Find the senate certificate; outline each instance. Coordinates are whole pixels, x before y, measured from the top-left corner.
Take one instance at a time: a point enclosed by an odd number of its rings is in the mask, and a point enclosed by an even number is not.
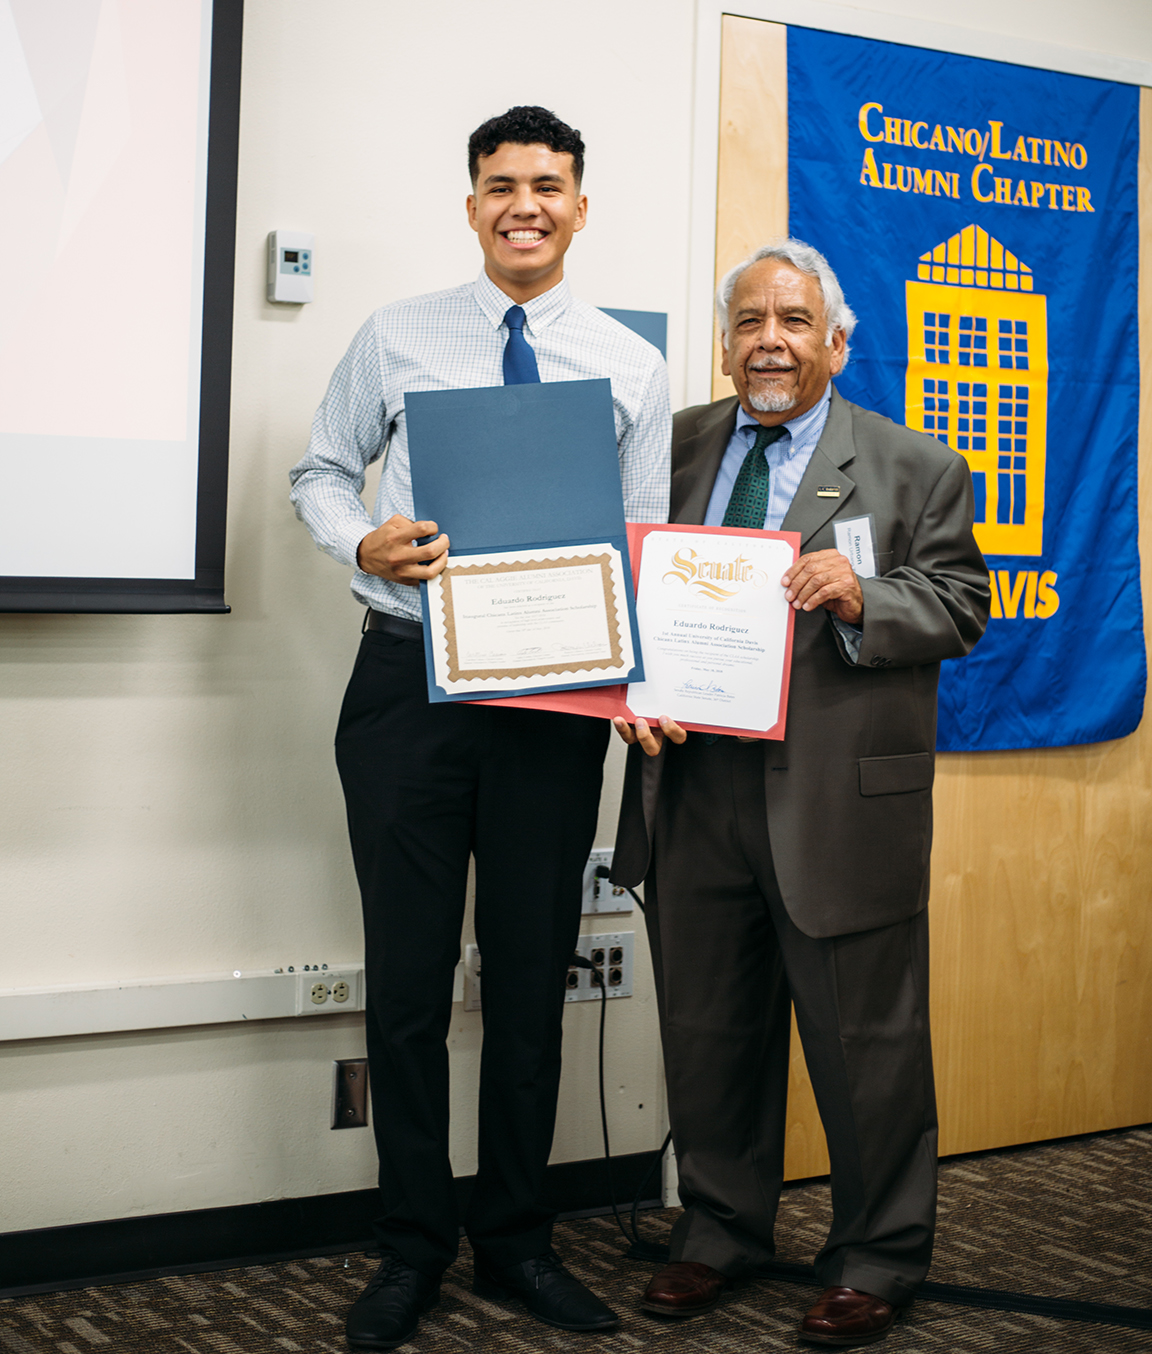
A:
[[[765,734],[782,720],[789,657],[792,613],[779,580],[796,558],[795,539],[774,534],[687,528],[654,530],[645,535],[639,570],[637,612],[645,666],[645,681],[629,685],[626,704],[633,713],[651,720],[665,714],[684,724]]]
[[[635,662],[630,622],[625,561],[619,548],[606,543],[555,548],[544,547],[451,557],[444,571],[427,583],[431,649],[436,683],[451,696],[483,697],[533,689],[549,689],[623,680],[632,670]]]

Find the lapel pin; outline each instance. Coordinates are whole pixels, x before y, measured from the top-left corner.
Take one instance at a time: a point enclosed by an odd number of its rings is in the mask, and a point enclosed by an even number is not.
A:
[[[824,485],[817,487],[816,493],[817,497],[828,498],[839,498],[841,491],[839,485]]]

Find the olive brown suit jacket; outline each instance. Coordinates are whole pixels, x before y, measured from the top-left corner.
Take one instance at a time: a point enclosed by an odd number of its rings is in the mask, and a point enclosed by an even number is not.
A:
[[[800,534],[802,554],[835,547],[834,520],[874,514],[877,577],[860,580],[865,610],[858,661],[853,664],[828,611],[796,612],[786,738],[765,743],[766,821],[778,884],[790,917],[805,934],[822,939],[902,921],[927,905],[938,678],[941,660],[967,655],[986,627],[991,600],[986,569],[974,539],[971,477],[964,459],[936,440],[848,402],[833,387],[826,425],[782,526]],[[673,426],[671,521],[702,524],[715,479],[735,424],[738,402],[733,397],[677,413]],[[652,833],[664,759],[674,747],[650,759],[635,745],[629,752],[612,878],[630,886],[646,877],[652,857]]]

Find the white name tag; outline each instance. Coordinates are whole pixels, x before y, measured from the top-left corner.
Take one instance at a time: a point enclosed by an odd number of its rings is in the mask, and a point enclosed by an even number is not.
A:
[[[876,556],[874,518],[871,513],[864,516],[833,522],[837,550],[847,557],[855,574],[862,578],[870,578],[876,575],[875,554]]]

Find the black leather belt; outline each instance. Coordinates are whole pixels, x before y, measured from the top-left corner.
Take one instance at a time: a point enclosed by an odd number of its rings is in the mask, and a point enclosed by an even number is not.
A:
[[[369,608],[366,615],[362,633],[369,630],[382,632],[406,639],[423,641],[423,627],[420,623]]]

